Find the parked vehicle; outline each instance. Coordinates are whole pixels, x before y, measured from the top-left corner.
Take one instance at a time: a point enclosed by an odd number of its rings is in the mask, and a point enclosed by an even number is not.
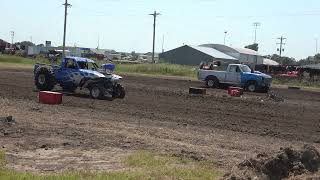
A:
[[[237,86],[242,87],[251,92],[259,91],[259,90],[267,92],[269,89],[270,85],[272,81],[272,77],[263,73],[256,71],[252,71],[247,65],[237,64],[230,64],[227,68],[227,70],[225,71],[208,70],[204,69],[199,69],[198,74],[198,79],[202,81],[205,81],[207,87],[216,88],[217,88],[222,84],[226,84],[232,86]]]
[[[61,86],[64,91],[74,92],[78,88],[87,88],[90,92],[91,97],[95,99],[102,99],[107,95],[111,95],[112,99],[117,98],[123,99],[125,96],[125,91],[123,86],[119,82],[123,77],[113,74],[115,68],[115,64],[105,64],[100,67],[91,59],[76,57],[67,57],[62,60],[61,65],[36,64],[34,67],[35,84],[38,89],[42,91],[51,91],[57,84]]]

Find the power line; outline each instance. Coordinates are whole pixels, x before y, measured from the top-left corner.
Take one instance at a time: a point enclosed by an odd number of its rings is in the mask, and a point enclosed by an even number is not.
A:
[[[152,62],[155,63],[154,57],[155,53],[155,38],[156,24],[156,17],[162,14],[156,12],[155,10],[153,14],[148,14],[151,15],[154,17],[153,32],[153,45],[152,58]]]
[[[280,41],[281,42],[276,44],[280,45],[280,50],[278,47],[277,51],[279,51],[280,58],[282,55],[283,50],[284,52],[283,45],[287,44],[283,42],[285,41],[284,40],[288,39],[282,36],[280,38],[276,38],[280,40]]]
[[[320,16],[320,12],[316,11],[318,12],[301,12],[297,13],[277,14],[272,14],[254,15],[241,15],[227,16],[222,15],[214,16],[216,18],[225,18],[240,19],[257,18],[262,18],[285,17],[291,17],[308,16]]]
[[[63,4],[65,7],[64,23],[64,28],[63,43],[63,52],[62,56],[64,59],[65,55],[65,47],[66,35],[67,17],[67,11],[68,7],[71,7],[71,4],[68,3],[68,0],[65,0],[65,3]]]

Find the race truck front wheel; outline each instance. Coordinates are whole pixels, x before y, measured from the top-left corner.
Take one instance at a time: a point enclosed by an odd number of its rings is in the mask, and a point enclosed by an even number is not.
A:
[[[89,88],[90,92],[90,96],[94,99],[102,99],[104,96],[105,91],[104,88],[101,87],[97,85],[95,85]]]
[[[54,88],[55,84],[55,79],[53,74],[48,69],[44,68],[42,68],[36,73],[35,78],[35,84],[37,88],[38,89],[42,91],[50,91]]]
[[[125,90],[123,86],[119,84],[117,84],[114,88],[112,96],[114,98],[124,99],[125,97]]]

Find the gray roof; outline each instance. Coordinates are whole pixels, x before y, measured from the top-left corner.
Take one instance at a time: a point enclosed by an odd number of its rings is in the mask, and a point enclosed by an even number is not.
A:
[[[226,54],[215,49],[209,47],[197,46],[188,46],[199,51],[213,57],[219,59],[223,59],[236,60],[238,60]]]
[[[199,45],[203,47],[208,47],[213,48],[225,53],[237,53],[249,55],[263,56],[256,51],[246,48],[235,48],[220,44],[202,44],[204,45]]]
[[[275,61],[270,59],[264,58],[263,60],[263,64],[266,65],[271,65],[275,66],[279,65],[279,63]]]
[[[246,48],[234,48],[235,50],[242,54],[252,55],[261,56],[263,55],[260,54],[256,51]]]

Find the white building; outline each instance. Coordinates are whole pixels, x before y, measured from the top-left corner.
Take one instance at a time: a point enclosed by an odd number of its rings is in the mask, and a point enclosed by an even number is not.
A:
[[[259,64],[263,64],[264,60],[264,58],[262,55],[255,51],[250,49],[244,48],[235,48],[219,44],[206,44],[202,45],[199,45],[203,47],[208,47],[213,48],[221,52],[226,54],[239,60],[240,63],[249,64],[255,64],[255,65]]]

